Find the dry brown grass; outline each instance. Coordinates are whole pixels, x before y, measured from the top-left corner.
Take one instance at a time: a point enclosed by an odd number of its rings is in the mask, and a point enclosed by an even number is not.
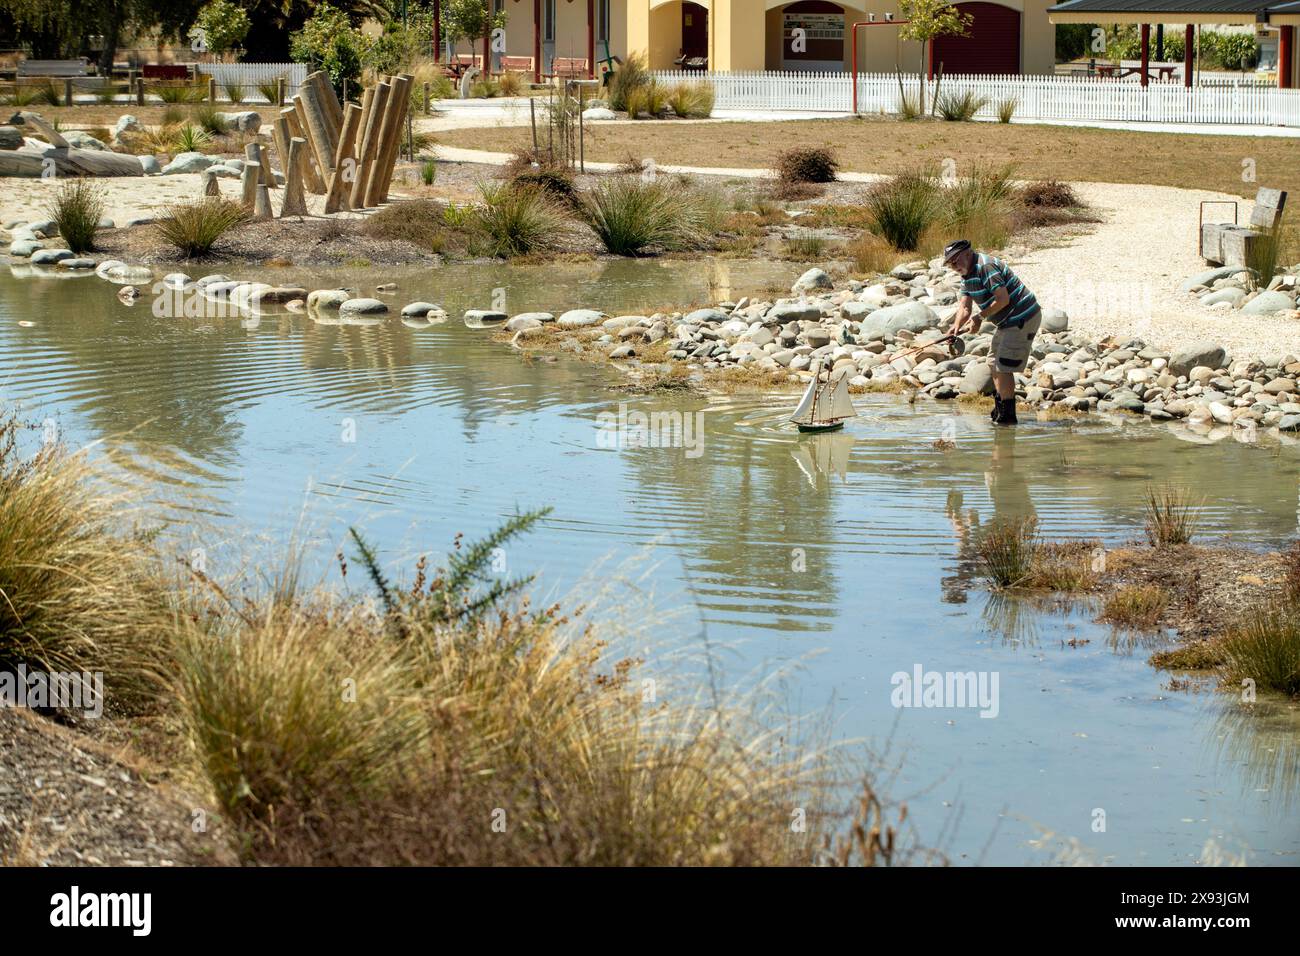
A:
[[[1139,584],[1123,586],[1107,598],[1100,619],[1122,627],[1138,629],[1154,629],[1171,600],[1170,594],[1163,588],[1155,585]]]
[[[1137,183],[1212,190],[1253,197],[1258,184],[1241,182],[1242,139],[1231,136],[1154,133],[1021,124],[998,127],[994,136],[984,123],[908,123],[885,119],[795,121],[767,124],[727,124],[724,136],[712,123],[660,124],[643,127],[594,127],[587,130],[586,153],[588,160],[617,162],[629,151],[640,156],[672,156],[674,163],[709,167],[772,168],[783,143],[798,141],[834,143],[844,170],[898,174],[914,167],[918,156],[952,157],[960,170],[1014,156],[1019,179]],[[1300,164],[1293,162],[1294,145],[1284,138],[1260,137],[1249,141],[1249,151],[1261,170],[1268,170],[1267,185],[1293,192],[1300,190]],[[463,147],[507,152],[526,141],[528,130],[503,128],[459,129],[457,143]]]

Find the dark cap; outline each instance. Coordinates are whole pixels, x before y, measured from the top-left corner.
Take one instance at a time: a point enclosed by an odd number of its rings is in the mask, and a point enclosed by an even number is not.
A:
[[[945,264],[951,262],[954,257],[962,253],[971,249],[971,245],[969,241],[964,239],[959,239],[949,243],[944,249],[943,254],[943,260]]]

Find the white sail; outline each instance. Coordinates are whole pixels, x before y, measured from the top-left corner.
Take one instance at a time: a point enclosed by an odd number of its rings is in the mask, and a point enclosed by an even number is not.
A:
[[[848,392],[848,376],[847,373],[840,375],[836,380],[828,402],[824,399],[820,402],[817,411],[822,419],[842,419],[856,417],[856,411]]]
[[[818,379],[815,374],[789,421],[799,424],[813,424],[813,408],[820,385]]]

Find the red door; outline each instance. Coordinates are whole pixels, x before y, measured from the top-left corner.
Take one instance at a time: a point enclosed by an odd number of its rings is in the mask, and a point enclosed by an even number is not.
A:
[[[937,73],[941,65],[944,75],[1020,74],[1020,12],[996,3],[984,2],[963,2],[955,5],[958,12],[971,15],[973,19],[964,37],[940,37],[932,41],[932,70]]]
[[[708,9],[693,2],[682,2],[682,55],[689,58],[708,56],[708,30],[707,23]]]

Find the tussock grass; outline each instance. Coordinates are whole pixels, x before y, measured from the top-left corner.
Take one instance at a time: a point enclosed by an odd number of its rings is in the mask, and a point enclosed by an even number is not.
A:
[[[670,250],[698,248],[705,244],[704,212],[697,196],[664,180],[645,182],[627,175],[605,179],[579,198],[579,209],[582,216],[609,252],[632,257],[652,247]]]
[[[1031,569],[1033,556],[1038,538],[1038,519],[1032,516],[1012,519],[998,519],[990,523],[983,533],[977,549],[984,566],[985,573],[996,586],[1003,587],[1016,586],[1027,578]]]
[[[1167,547],[1187,544],[1191,542],[1199,523],[1202,505],[1199,500],[1194,500],[1189,490],[1171,485],[1161,487],[1149,486],[1146,491],[1145,503],[1146,507],[1145,530],[1148,541],[1154,547]]]
[[[206,99],[207,93],[206,85],[194,85],[186,83],[160,83],[152,87],[149,91],[160,98],[163,103],[170,104],[190,104],[201,103]]]
[[[201,152],[212,144],[212,136],[202,127],[187,123],[175,129],[172,143],[174,151],[178,153],[191,152]]]
[[[1225,676],[1231,683],[1239,684],[1246,679],[1253,680],[1257,688],[1268,688],[1293,696],[1300,695],[1300,604],[1286,600],[1275,600],[1247,609],[1239,625],[1229,630],[1219,642],[1223,652]]]
[[[887,273],[898,263],[898,252],[882,237],[870,232],[863,232],[856,238],[845,244],[845,253],[852,261],[854,270],[858,273]]]
[[[935,108],[945,121],[966,122],[973,120],[977,113],[988,104],[988,98],[971,91],[962,92],[945,92],[938,95],[935,102]]]
[[[209,197],[199,202],[170,206],[167,215],[154,226],[162,238],[188,258],[207,254],[226,233],[249,220],[250,212],[240,203],[217,197]]]
[[[683,118],[707,118],[711,116],[715,101],[715,93],[711,84],[704,82],[679,83],[670,90],[667,96],[667,103],[676,115]]]
[[[1036,544],[1031,553],[1029,571],[1020,584],[1025,587],[1070,592],[1088,590],[1096,583],[1097,576],[1092,567],[1092,557],[1099,543],[1095,541],[1078,540],[1062,542],[1045,542]]]
[[[506,72],[499,75],[497,79],[498,88],[502,96],[511,97],[519,95],[522,91],[524,87],[524,80],[520,73],[514,72]]]
[[[611,79],[608,91],[610,109],[617,111],[630,111],[626,100],[630,94],[649,84],[651,80],[645,53],[631,53],[625,59]]]
[[[864,204],[870,214],[872,231],[885,240],[897,251],[912,251],[918,249],[925,234],[941,212],[941,193],[938,182],[931,171],[922,169],[903,174],[873,186],[867,193]]]
[[[168,657],[164,626],[165,592],[153,564],[144,557],[148,546],[117,531],[126,502],[102,490],[85,455],[72,455],[56,443],[45,443],[31,457],[23,457],[17,441],[22,427],[11,414],[0,420],[0,670],[26,665],[29,669],[64,672],[102,672],[106,690],[117,709],[144,710],[156,694]]]
[[[275,78],[257,84],[257,90],[259,94],[269,105],[276,105],[279,92],[278,81],[279,78]],[[286,84],[286,95],[289,91]]]
[[[561,242],[567,228],[567,221],[560,207],[543,190],[518,188],[506,183],[489,184],[480,184],[482,203],[473,208],[470,215],[470,226],[476,245],[488,255],[506,257],[520,256],[556,247]]]
[[[212,104],[200,104],[191,111],[191,120],[200,128],[213,137],[223,135],[226,131],[225,122],[217,116],[220,111]]]
[[[396,203],[391,203],[365,219],[360,228],[363,234],[380,239],[406,241],[422,248],[431,249],[440,244],[447,227],[445,206],[424,198]]]
[[[96,231],[105,211],[104,188],[90,179],[76,178],[64,184],[47,208],[47,213],[72,252],[79,253],[93,250]]]
[[[1015,97],[1010,97],[998,101],[996,105],[996,110],[999,122],[1003,124],[1007,124],[1011,123],[1015,112],[1019,105],[1019,100]]]
[[[1107,598],[1101,616],[1102,620],[1127,628],[1153,630],[1170,601],[1170,595],[1165,589],[1156,585],[1140,584],[1121,587]]]
[[[1150,657],[1149,662],[1155,667],[1171,670],[1211,670],[1221,666],[1227,661],[1222,643],[1215,640],[1202,640],[1155,653]]]
[[[483,589],[493,548],[537,517],[523,514],[494,537],[455,550],[445,566],[402,586],[389,580],[363,539],[357,537],[358,559],[377,595],[373,610],[339,607],[287,588],[251,612],[222,616],[229,628],[217,641],[206,626],[187,633],[177,693],[202,772],[238,834],[246,860],[257,863],[485,865],[738,865],[810,863],[830,837],[837,815],[826,810],[837,771],[825,752],[800,749],[758,725],[758,711],[724,709],[691,692],[646,692],[639,659],[615,656],[592,628],[549,608],[538,612]],[[880,850],[893,849],[892,827],[884,827],[880,844],[839,859],[884,862]],[[791,808],[807,808],[808,833],[791,833]]]

